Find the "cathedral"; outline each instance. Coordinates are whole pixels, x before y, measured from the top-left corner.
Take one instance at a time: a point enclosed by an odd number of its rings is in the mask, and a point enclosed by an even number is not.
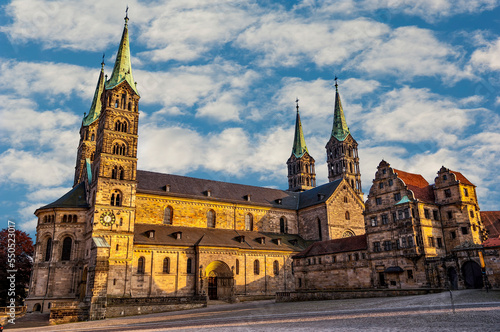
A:
[[[82,313],[80,319],[100,319],[119,315],[141,313],[141,306],[131,304],[132,311],[123,310],[125,304],[135,303],[163,305],[168,303],[195,302],[200,298],[233,301],[270,296],[278,292],[294,291],[298,286],[291,259],[314,242],[359,236],[365,234],[364,207],[357,144],[347,126],[337,84],[336,90],[332,132],[326,146],[329,183],[316,186],[315,161],[308,151],[303,133],[297,100],[295,131],[291,155],[287,162],[289,189],[281,190],[180,176],[137,169],[138,124],[140,95],[133,79],[127,16],[113,70],[108,80],[102,64],[90,110],[83,116],[77,153],[73,189],[57,200],[34,211],[38,218],[36,248],[29,295],[26,301],[29,311],[51,311],[68,305]]]

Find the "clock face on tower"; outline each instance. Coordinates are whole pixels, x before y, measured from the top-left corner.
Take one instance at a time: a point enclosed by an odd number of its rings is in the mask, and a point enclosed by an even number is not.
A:
[[[104,226],[110,226],[114,224],[115,222],[115,215],[110,211],[105,211],[107,212],[103,212],[100,217],[100,223]]]

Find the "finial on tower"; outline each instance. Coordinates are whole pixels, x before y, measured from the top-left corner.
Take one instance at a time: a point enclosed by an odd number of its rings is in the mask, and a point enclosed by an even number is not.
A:
[[[295,103],[296,101],[296,105],[297,113],[299,112],[299,105],[298,104],[299,100],[297,96]]]
[[[338,82],[337,81],[338,79],[336,75],[334,79],[335,81],[335,86],[337,93],[338,91]]]
[[[128,14],[128,10],[129,8],[127,4],[126,11],[126,17],[124,18],[125,20],[125,24],[127,27],[128,23],[128,19],[129,21]]]
[[[101,67],[104,68],[105,62],[105,53],[103,53],[102,58]]]

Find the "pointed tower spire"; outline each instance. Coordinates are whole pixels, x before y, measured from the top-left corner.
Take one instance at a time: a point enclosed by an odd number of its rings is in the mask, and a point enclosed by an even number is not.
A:
[[[296,108],[297,112],[296,116],[295,133],[293,146],[292,153],[296,156],[294,157],[301,158],[304,154],[304,153],[308,152],[304,137],[300,118],[298,101],[300,100],[297,97],[296,102]]]
[[[295,133],[291,157],[287,160],[288,172],[289,191],[296,191],[298,192],[310,189],[316,186],[314,165],[315,161],[309,154],[305,141],[302,128],[299,111],[298,98],[296,100],[296,109],[297,113],[296,116]]]
[[[325,147],[327,152],[328,177],[330,182],[342,179],[345,179],[359,196],[362,200],[363,196],[361,185],[361,178],[359,164],[358,149],[358,145],[349,130],[345,118],[338,89],[337,77],[335,77],[335,87],[336,91],[334,115],[333,126],[330,138]]]
[[[129,42],[128,29],[128,6],[127,8],[124,28],[114,66],[113,71],[109,80],[107,81],[105,86],[107,90],[111,89],[117,86],[124,81],[126,81],[136,94],[139,95],[138,91],[137,91],[135,82],[132,75],[132,71],[131,62]]]
[[[104,53],[103,55],[103,59],[101,63],[101,69],[94,95],[93,99],[88,115],[84,116],[83,122],[82,126],[88,126],[99,118],[101,111],[102,106],[101,99],[102,94],[104,90],[104,86],[105,82],[104,77]]]
[[[335,77],[335,82],[336,94],[335,99],[334,118],[332,131],[331,136],[337,138],[337,140],[342,141],[350,134],[349,129],[346,122],[342,105],[338,88],[337,77]]]

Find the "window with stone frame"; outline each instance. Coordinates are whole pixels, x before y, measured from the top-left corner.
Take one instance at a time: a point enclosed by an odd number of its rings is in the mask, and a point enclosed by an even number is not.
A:
[[[403,210],[398,210],[398,220],[401,219],[405,218],[404,217],[404,213]]]
[[[453,212],[451,211],[447,211],[447,214],[448,220],[452,220],[453,218]]]
[[[210,228],[215,228],[216,226],[216,214],[214,210],[209,210],[207,213],[207,227]]]
[[[408,247],[410,248],[414,246],[414,242],[413,237],[411,234],[410,237],[409,235],[407,239],[408,241]]]
[[[193,273],[192,260],[193,259],[189,258],[187,259],[186,268],[186,272],[187,274],[191,274]]]
[[[173,221],[173,209],[171,206],[167,206],[164,211],[164,213],[163,224],[168,225],[172,225]]]
[[[376,200],[376,205],[382,205],[382,201],[381,197],[377,197]]]
[[[467,197],[469,196],[468,189],[467,188],[463,188],[464,196]]]
[[[110,203],[111,206],[121,206],[122,202],[122,196],[120,191],[116,190],[112,193],[110,201]]]
[[[433,219],[437,221],[438,221],[440,220],[439,215],[439,211],[437,210],[433,210]]]
[[[397,220],[397,216],[396,212],[393,212],[392,215],[393,222],[396,222]]]
[[[375,217],[372,217],[371,220],[371,225],[372,227],[376,227],[378,223],[376,215]]]
[[[450,189],[446,189],[444,190],[445,198],[450,198],[451,196],[451,191]]]
[[[276,259],[273,263],[273,273],[275,276],[279,275],[279,263]]]
[[[430,213],[429,209],[424,209],[424,216],[426,219],[430,219]]]
[[[451,231],[450,234],[451,238],[454,239],[456,238],[456,232],[455,231]]]
[[[405,208],[407,209],[404,209],[404,216],[406,219],[410,218],[409,208]]]
[[[402,237],[401,240],[401,246],[402,248],[406,248],[407,244],[406,239],[406,237]]]
[[[235,269],[236,275],[239,275],[240,271],[240,263],[238,259],[236,259],[235,264]]]
[[[473,210],[469,210],[470,218],[474,218],[474,214]]]
[[[287,222],[285,217],[281,217],[280,220],[280,225],[279,223],[280,229],[280,233],[282,233],[283,234],[288,232],[287,226]]]
[[[253,215],[251,213],[247,213],[245,216],[245,230],[249,231],[253,231],[254,226],[253,223]]]
[[[461,227],[461,230],[463,235],[467,235],[468,233],[468,228],[466,227]]]
[[[71,237],[65,237],[63,241],[61,257],[61,261],[69,261],[71,258],[72,241]]]
[[[379,189],[383,189],[384,185],[383,181],[382,183],[381,181],[379,184]]]
[[[50,261],[51,256],[52,252],[52,238],[49,237],[46,242],[45,250],[45,254],[44,261]]]
[[[170,273],[170,259],[169,257],[165,257],[163,261],[163,273],[168,274]]]
[[[388,223],[388,215],[386,214],[382,214],[381,219],[382,217],[382,223],[383,225],[387,225]]]
[[[373,251],[376,252],[380,252],[381,250],[380,242],[378,241],[374,242],[373,243]]]
[[[392,250],[392,241],[388,240],[384,241],[383,242],[384,251],[388,251]]]
[[[401,199],[401,195],[398,191],[398,193],[395,193],[394,196],[394,200],[395,202],[399,202]]]
[[[388,181],[388,185],[391,186],[393,185],[393,179],[389,179]]]
[[[442,248],[443,246],[442,238],[439,237],[437,238],[436,239],[437,248]]]
[[[413,270],[407,270],[407,278],[409,279],[413,279]]]
[[[144,274],[145,272],[145,259],[144,257],[140,257],[138,260],[137,269],[137,273],[140,274]]]
[[[435,247],[434,237],[430,236],[428,238],[428,243],[429,247]]]
[[[254,275],[259,275],[260,273],[260,264],[259,260],[255,260],[254,263]]]

